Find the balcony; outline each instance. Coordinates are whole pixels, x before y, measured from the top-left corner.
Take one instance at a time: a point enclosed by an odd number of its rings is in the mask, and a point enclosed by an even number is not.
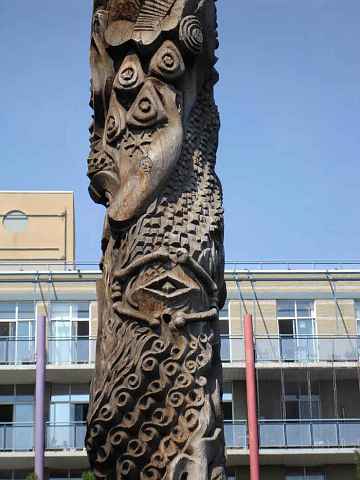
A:
[[[69,365],[78,364],[93,364],[95,360],[96,338],[87,337],[65,338],[57,338],[51,337],[48,341],[48,364],[55,364]]]
[[[34,444],[34,437],[33,425],[30,421],[29,423],[0,423],[0,451],[6,452],[27,451],[32,451]]]
[[[0,337],[0,365],[17,365],[30,364],[35,363],[35,339],[27,337]]]
[[[360,358],[360,336],[300,336],[296,337],[278,336],[257,336],[255,340],[256,362],[294,362],[309,363],[332,362],[357,362]],[[245,362],[244,347],[244,341],[243,337],[221,335],[221,359],[225,363]]]
[[[259,423],[259,440],[261,449],[276,449],[315,448],[358,448],[360,445],[360,419],[317,419],[313,420],[261,420]],[[225,439],[227,448],[231,448],[242,449],[247,448],[247,430],[246,421],[240,419],[239,421],[225,422],[224,426],[225,430]]]
[[[56,424],[48,423],[46,426],[46,448],[49,450],[81,450],[85,448],[84,442],[85,440],[86,426],[86,422],[73,422],[71,423],[54,423]]]

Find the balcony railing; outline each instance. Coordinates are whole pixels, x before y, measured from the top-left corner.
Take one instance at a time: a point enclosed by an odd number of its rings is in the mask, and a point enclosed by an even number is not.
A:
[[[353,419],[339,420],[328,419],[324,420],[304,420],[270,421],[260,421],[260,444],[261,448],[300,448],[347,447],[351,448],[360,446],[360,420]]]
[[[0,337],[0,364],[29,364],[35,362],[35,339],[27,337]]]
[[[221,335],[221,357],[222,361],[227,363],[230,362],[238,362],[245,361],[244,342],[243,337],[237,336],[233,336]]]
[[[225,419],[224,424],[224,431],[226,447],[229,448],[247,448],[247,424],[246,420],[226,421]]]
[[[34,441],[33,437],[34,433],[33,429],[33,425],[30,421],[29,423],[0,423],[0,451],[31,451],[34,445]]]
[[[96,339],[89,337],[63,338],[58,338],[51,337],[48,341],[48,364],[91,364],[95,362],[95,357]]]
[[[257,336],[255,340],[256,362],[346,362],[350,361],[354,362],[360,360],[360,336],[265,336]],[[221,335],[221,357],[223,362],[237,362],[245,360],[244,351],[244,341],[243,337]]]
[[[50,450],[58,450],[81,449],[85,449],[84,440],[85,442],[86,422],[73,422],[71,423],[48,423],[46,429],[46,448]]]
[[[358,448],[360,445],[360,419],[315,419],[311,420],[260,420],[259,425],[259,434],[260,448],[264,449],[273,448]],[[225,421],[224,426],[225,436],[225,440],[227,448],[247,448],[247,425],[245,420],[239,420],[237,421]]]

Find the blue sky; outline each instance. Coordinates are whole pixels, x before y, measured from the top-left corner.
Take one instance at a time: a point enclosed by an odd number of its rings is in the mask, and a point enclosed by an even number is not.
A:
[[[223,182],[226,226],[226,255],[228,260],[283,259],[332,259],[359,258],[360,224],[359,220],[360,92],[360,2],[356,0],[218,0],[220,48],[218,52],[220,80],[215,92],[222,119],[217,171]],[[0,116],[1,167],[0,190],[75,190],[76,201],[77,260],[98,260],[103,208],[92,203],[87,193],[86,160],[88,149],[88,126],[90,121],[88,52],[91,0],[0,0],[1,105]]]

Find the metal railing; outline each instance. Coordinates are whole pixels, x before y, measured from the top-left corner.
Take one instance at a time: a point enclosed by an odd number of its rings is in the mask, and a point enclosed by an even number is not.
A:
[[[317,270],[336,270],[349,269],[360,270],[360,260],[354,260],[350,259],[344,260],[297,260],[292,259],[288,260],[267,260],[245,261],[246,260],[238,261],[225,261],[225,268],[227,271],[234,270],[279,270],[277,269],[290,270],[306,269]]]
[[[238,420],[228,421],[224,420],[224,429],[225,443],[227,448],[241,448],[239,449],[247,448],[247,420]]]
[[[48,341],[48,364],[93,364],[95,361],[96,338],[90,337],[78,337],[68,338],[50,337]]]
[[[354,419],[338,420],[330,419],[321,419],[317,420],[289,420],[285,421],[281,420],[261,420],[259,425],[260,441],[260,448],[328,448],[332,447],[343,448],[354,448],[360,446],[360,419]]]
[[[86,422],[72,422],[70,423],[47,423],[46,428],[46,448],[50,450],[54,450],[85,449],[85,444]]]
[[[222,361],[226,363],[231,362],[241,362],[245,361],[244,341],[243,337],[235,336],[221,335],[221,357]]]
[[[27,423],[0,423],[0,451],[29,451],[33,450],[34,444],[34,430],[32,422]]]
[[[28,364],[35,363],[35,338],[25,337],[0,337],[0,364]]]
[[[255,339],[255,353],[257,362],[299,362],[303,363],[332,362],[357,362],[360,358],[360,336],[257,336]],[[245,360],[244,349],[244,337],[221,335],[221,357],[223,362],[240,362]]]
[[[360,446],[360,419],[315,419],[311,420],[259,420],[259,436],[260,448],[264,449],[273,448],[284,448],[288,449],[297,448],[356,448]],[[235,421],[224,421],[224,428],[226,447],[242,449],[247,448],[248,444],[247,435],[247,424],[245,420],[239,420]]]

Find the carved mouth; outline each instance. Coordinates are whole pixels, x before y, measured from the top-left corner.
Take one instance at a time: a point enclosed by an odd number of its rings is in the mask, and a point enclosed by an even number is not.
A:
[[[96,203],[100,203],[108,208],[111,204],[116,193],[119,188],[119,180],[117,176],[113,170],[107,169],[99,171],[93,175],[91,177],[89,188],[89,192],[91,197]]]

